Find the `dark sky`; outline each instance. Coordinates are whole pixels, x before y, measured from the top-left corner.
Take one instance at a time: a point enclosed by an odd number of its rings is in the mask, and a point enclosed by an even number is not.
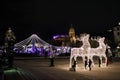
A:
[[[30,36],[30,35],[35,33],[36,34],[43,39],[46,40],[52,36],[54,34],[67,34],[71,24],[72,24],[76,31],[76,34],[81,34],[79,33],[86,32],[92,34],[97,34],[102,33],[113,27],[117,25],[120,20],[120,6],[119,2],[115,2],[115,0],[111,1],[108,0],[108,2],[104,0],[103,2],[97,1],[92,1],[90,0],[85,2],[78,0],[80,2],[76,2],[71,0],[53,0],[17,0],[1,0],[0,6],[1,4],[0,19],[0,35],[1,41],[4,37],[4,35],[9,25],[10,26],[11,26],[17,38],[17,40],[18,42]]]

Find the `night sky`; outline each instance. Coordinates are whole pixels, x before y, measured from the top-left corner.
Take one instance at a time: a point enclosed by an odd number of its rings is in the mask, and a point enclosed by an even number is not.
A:
[[[25,39],[31,35],[32,34],[36,34],[44,40],[47,40],[48,38],[52,38],[52,35],[57,34],[68,34],[69,29],[72,23],[76,31],[76,34],[79,34],[85,32],[92,34],[101,34],[115,26],[117,26],[119,21],[120,21],[120,6],[119,2],[115,2],[115,0],[107,2],[107,1],[101,2],[96,0],[96,1],[82,2],[83,1],[77,0],[80,2],[76,2],[71,0],[55,0],[57,1],[49,0],[8,0],[4,0],[0,2],[1,8],[0,14],[1,12],[0,19],[0,39],[2,42],[5,36],[5,33],[9,26],[11,26],[14,32],[18,42]]]

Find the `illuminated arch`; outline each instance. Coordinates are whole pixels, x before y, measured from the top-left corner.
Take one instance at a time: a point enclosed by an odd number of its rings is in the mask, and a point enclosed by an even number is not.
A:
[[[32,52],[33,53],[37,51],[38,50],[40,49],[38,48],[46,48],[50,46],[52,46],[40,38],[35,34],[32,34],[31,36],[26,39],[22,41],[17,43],[14,45],[15,49],[20,50],[24,51],[22,52],[27,52],[28,50]]]

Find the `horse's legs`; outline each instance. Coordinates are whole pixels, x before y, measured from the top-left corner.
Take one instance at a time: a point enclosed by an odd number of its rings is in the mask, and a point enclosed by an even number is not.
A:
[[[75,67],[77,67],[77,56],[74,56]]]
[[[102,56],[98,56],[100,57],[100,64],[101,62],[100,66],[104,65],[103,64],[102,60]]]
[[[77,56],[74,56],[74,60],[77,61]]]
[[[85,56],[82,56],[83,64],[85,60]]]
[[[105,59],[105,67],[108,66],[108,60],[106,55],[103,55],[103,56]]]
[[[74,56],[74,60],[77,64],[77,56]]]
[[[82,56],[83,62],[84,65],[85,63],[85,56]]]
[[[93,61],[93,56],[90,57],[90,58],[92,62],[92,66],[95,67],[94,60]]]

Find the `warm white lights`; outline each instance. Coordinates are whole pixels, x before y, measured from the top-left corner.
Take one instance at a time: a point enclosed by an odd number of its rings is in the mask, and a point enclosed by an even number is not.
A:
[[[94,66],[93,56],[98,56],[100,59],[102,65],[102,57],[104,57],[105,61],[105,65],[106,67],[107,60],[106,53],[105,55],[106,50],[106,46],[104,42],[105,38],[106,37],[97,37],[97,39],[95,39],[99,44],[100,45],[96,48],[91,48],[91,46],[89,42],[89,34],[83,34],[80,36],[81,37],[77,39],[80,40],[81,40],[83,44],[80,48],[71,48],[70,64],[70,69],[72,66],[72,61],[74,58],[75,62],[78,56],[82,57],[83,61],[84,64],[85,60],[85,57],[87,57],[89,61],[90,58],[93,63]]]

